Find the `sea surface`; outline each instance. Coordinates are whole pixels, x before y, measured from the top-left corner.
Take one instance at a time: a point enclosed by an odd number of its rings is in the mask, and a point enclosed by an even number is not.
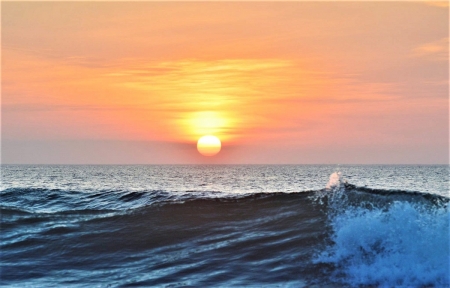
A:
[[[450,287],[449,218],[449,166],[437,166],[254,165],[198,166],[192,165],[128,166],[49,166],[1,165],[1,208],[0,285],[10,287]]]

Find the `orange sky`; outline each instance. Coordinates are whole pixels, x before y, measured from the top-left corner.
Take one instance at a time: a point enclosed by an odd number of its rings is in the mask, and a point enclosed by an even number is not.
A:
[[[445,3],[395,2],[282,2],[132,2],[2,2],[2,163],[106,163],[110,164],[155,163],[342,163],[448,163],[449,126],[448,77],[449,13]],[[217,156],[206,158],[196,152],[196,139],[207,134],[217,135],[222,141],[223,149]]]

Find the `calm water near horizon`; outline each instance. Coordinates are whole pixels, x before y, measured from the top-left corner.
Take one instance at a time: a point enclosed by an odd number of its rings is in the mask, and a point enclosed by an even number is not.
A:
[[[144,165],[143,165],[1,165],[1,285],[14,287],[85,286],[108,287],[148,286],[167,287],[228,287],[232,286],[295,287],[353,287],[362,285],[382,287],[446,287],[450,286],[449,218],[449,165]]]

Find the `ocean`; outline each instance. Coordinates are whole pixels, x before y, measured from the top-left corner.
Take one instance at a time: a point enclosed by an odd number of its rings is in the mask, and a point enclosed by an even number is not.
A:
[[[63,165],[1,165],[1,264],[0,285],[10,287],[450,287],[449,194],[449,166],[315,165],[133,165],[126,166]]]

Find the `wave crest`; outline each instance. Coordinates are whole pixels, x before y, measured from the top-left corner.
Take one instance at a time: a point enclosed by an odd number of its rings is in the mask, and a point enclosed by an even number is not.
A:
[[[442,287],[448,287],[450,283],[449,274],[449,222],[450,216],[448,204],[449,199],[441,196],[420,193],[395,190],[381,190],[359,187],[343,182],[340,174],[332,174],[330,178],[331,187],[320,193],[317,199],[327,207],[328,222],[331,228],[330,243],[317,255],[313,262],[317,264],[321,263],[332,264],[335,268],[331,274],[334,281],[355,286],[364,285],[388,287],[421,287],[425,286]]]

